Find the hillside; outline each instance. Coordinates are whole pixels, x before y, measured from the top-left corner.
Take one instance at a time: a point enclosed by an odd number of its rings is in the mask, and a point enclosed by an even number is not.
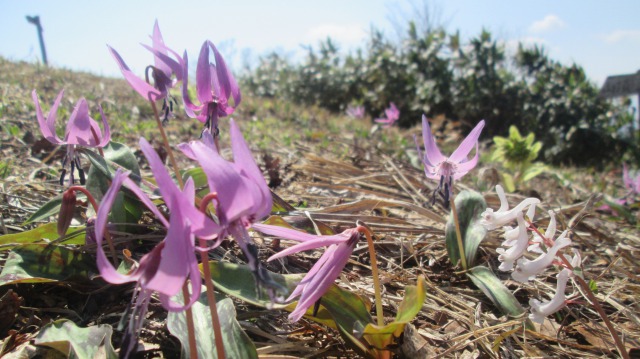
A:
[[[616,356],[615,346],[600,316],[573,285],[572,303],[531,330],[523,330],[523,317],[508,319],[460,268],[451,265],[445,242],[445,228],[449,213],[441,201],[431,206],[431,194],[439,183],[426,179],[415,149],[413,135],[421,136],[420,127],[372,130],[371,118],[353,119],[315,107],[303,107],[275,99],[262,99],[243,92],[243,100],[234,116],[276,198],[277,217],[298,227],[339,233],[361,220],[374,232],[385,320],[395,319],[408,285],[417,285],[423,275],[426,297],[414,319],[404,328],[404,337],[391,348],[399,357],[445,357],[484,358],[537,356],[566,358]],[[63,151],[45,141],[38,127],[31,93],[35,88],[46,113],[60,90],[66,90],[58,115],[58,125],[64,124],[79,97],[86,97],[93,118],[99,118],[97,103],[101,104],[109,121],[114,141],[128,145],[141,163],[143,178],[151,179],[149,168],[137,142],[142,135],[158,150],[162,147],[150,107],[122,80],[0,59],[0,211],[3,220],[0,235],[0,318],[1,356],[44,355],[49,349],[33,344],[42,342],[41,329],[56,320],[68,319],[80,327],[108,325],[113,329],[112,342],[117,349],[124,339],[117,323],[129,307],[134,284],[111,285],[99,278],[95,263],[96,244],[84,241],[84,226],[78,237],[27,240],[39,244],[51,241],[73,257],[83,258],[83,276],[63,266],[78,263],[62,258],[62,269],[52,275],[53,261],[44,251],[16,270],[16,258],[27,245],[19,234],[57,220],[55,216],[24,225],[41,206],[62,192],[59,180]],[[638,316],[640,232],[637,203],[624,215],[615,216],[594,206],[604,195],[614,197],[624,190],[620,168],[604,173],[587,173],[585,169],[552,168],[507,197],[512,207],[528,196],[541,199],[536,224],[547,229],[547,210],[555,210],[560,230],[570,229],[571,246],[583,252],[582,277],[593,282],[597,298],[629,350],[640,351],[640,320]],[[338,330],[306,317],[295,324],[289,323],[286,310],[268,309],[226,293],[233,299],[239,327],[245,331],[262,358],[313,357],[357,357],[362,354],[345,340]],[[501,231],[490,231],[481,243],[476,262],[491,269],[526,309],[530,298],[549,299],[554,295],[557,270],[552,268],[528,283],[519,283],[497,268]],[[178,357],[181,343],[167,329],[167,312],[154,296],[140,340],[144,343],[137,357]],[[481,192],[490,208],[498,208],[501,202],[493,189],[503,168],[497,163],[487,162],[492,140],[481,136],[481,163],[456,184],[456,194],[468,188]],[[372,269],[365,241],[356,246],[336,284],[373,304]],[[164,237],[164,230],[150,215],[142,215],[134,229],[113,231],[120,249],[129,251],[129,259],[137,261]],[[165,128],[172,146],[199,138],[202,124],[178,111]],[[275,274],[307,273],[322,253],[316,250],[266,263],[266,268]],[[433,121],[443,153],[450,153],[463,138],[456,123],[438,118]],[[225,240],[209,257],[219,262],[245,264],[247,259],[234,243]],[[258,245],[263,261],[289,244],[252,231],[251,235]],[[92,213],[86,200],[80,198],[72,226],[83,226]],[[221,131],[222,154],[230,159],[229,132]],[[196,167],[194,163],[180,153],[177,161],[182,170]],[[6,278],[15,275],[29,276],[30,280],[12,281]],[[88,174],[90,161],[83,159],[82,164]]]

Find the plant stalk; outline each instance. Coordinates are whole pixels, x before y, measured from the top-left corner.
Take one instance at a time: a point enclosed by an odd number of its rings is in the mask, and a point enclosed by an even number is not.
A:
[[[450,204],[453,216],[454,221],[457,240],[458,245],[459,249],[459,254],[462,267],[465,272],[468,268],[467,264],[464,245],[463,244],[460,226],[458,215],[453,194],[450,194]]]
[[[360,225],[356,228],[359,232],[364,234],[367,240],[372,270],[372,275],[374,283],[375,302],[376,306],[376,312],[377,322],[378,326],[384,326],[384,318],[381,297],[380,283],[375,249],[374,244],[371,233],[366,227]]]
[[[191,308],[187,308],[185,311],[186,320],[188,332],[188,337],[190,353],[190,359],[198,359],[197,345],[195,333],[195,327],[194,323],[193,314]],[[183,295],[185,304],[189,302],[190,295],[188,285],[188,281],[185,281],[182,290]]]
[[[209,262],[208,254],[205,250],[200,252],[204,278],[207,290],[207,299],[209,304],[211,316],[211,321],[214,333],[214,337],[216,348],[217,358],[221,359],[225,359],[225,353],[221,327],[217,310],[217,306],[214,289],[214,284],[212,280]],[[217,200],[217,193],[210,193],[204,197],[199,206],[201,211],[205,213],[208,204],[210,200],[215,199]],[[205,248],[208,246],[204,239],[199,238],[199,243],[200,247]]]
[[[179,185],[181,189],[185,186],[181,176],[177,162],[175,159],[173,152],[169,144],[168,139],[165,132],[161,121],[159,115],[155,102],[150,100],[155,119],[163,141],[163,144],[167,152],[169,159],[174,170],[175,175]]]

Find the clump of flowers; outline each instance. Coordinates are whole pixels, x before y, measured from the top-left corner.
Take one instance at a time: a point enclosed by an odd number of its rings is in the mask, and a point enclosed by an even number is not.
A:
[[[359,119],[364,118],[365,114],[365,107],[361,105],[357,105],[359,106],[349,106],[346,111],[347,116],[348,116],[355,119]]]
[[[561,252],[572,244],[568,229],[556,236],[556,219],[553,211],[548,212],[550,219],[546,232],[539,230],[533,223],[536,205],[540,203],[539,199],[527,198],[510,210],[509,205],[502,187],[497,184],[496,189],[501,202],[500,208],[495,211],[489,207],[481,214],[481,222],[489,231],[500,227],[504,228],[504,241],[498,251],[500,264],[499,269],[503,271],[511,271],[511,277],[515,280],[522,283],[530,281],[543,272],[553,264],[559,265],[562,269],[558,276],[556,294],[551,301],[543,302],[534,299],[530,299],[531,312],[530,319],[535,322],[540,323],[548,316],[563,308],[566,303],[565,290],[568,279],[574,277],[574,269],[581,266],[581,260],[578,253],[568,259]],[[529,259],[524,256],[528,253],[538,254],[535,259]],[[517,224],[515,228],[505,226],[515,220]]]

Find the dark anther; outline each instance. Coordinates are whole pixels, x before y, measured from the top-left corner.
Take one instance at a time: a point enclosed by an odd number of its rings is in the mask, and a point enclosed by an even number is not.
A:
[[[320,297],[314,304],[313,313],[313,317],[317,317],[317,314],[319,310],[319,308],[321,304],[322,297]]]
[[[65,185],[64,184],[64,181],[66,173],[66,169],[63,168],[61,171],[61,175],[59,181],[61,186]]]

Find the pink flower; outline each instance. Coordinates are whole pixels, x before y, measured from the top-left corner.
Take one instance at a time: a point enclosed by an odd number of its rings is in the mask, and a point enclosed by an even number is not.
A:
[[[396,106],[393,102],[391,102],[390,107],[385,110],[385,116],[387,117],[375,119],[374,121],[383,125],[382,127],[387,128],[391,127],[399,118],[400,112]]]
[[[210,191],[217,194],[216,212],[221,229],[219,236],[219,241],[231,234],[245,255],[258,284],[266,288],[272,300],[276,299],[278,292],[284,291],[283,287],[272,279],[269,274],[259,261],[257,248],[246,230],[255,222],[270,214],[272,206],[272,197],[261,171],[252,157],[251,152],[240,131],[235,121],[231,120],[231,129],[230,133],[234,158],[233,162],[225,160],[217,151],[211,133],[204,130],[202,140],[179,145],[183,153],[188,157],[199,162],[207,178]]]
[[[266,234],[301,242],[270,257],[269,261],[292,254],[321,247],[328,246],[324,253],[293,291],[286,301],[290,301],[300,296],[296,309],[288,316],[292,323],[298,321],[312,305],[317,302],[335,281],[346,264],[361,235],[357,228],[348,229],[339,234],[327,236],[320,236],[282,227],[262,224],[254,224],[252,228]]]
[[[197,97],[200,102],[200,106],[193,103],[188,92],[188,59],[186,51],[183,56],[183,66],[184,78],[182,90],[186,114],[192,118],[196,118],[201,122],[205,124],[205,128],[211,130],[215,137],[218,132],[218,119],[232,114],[241,100],[241,94],[235,79],[230,71],[227,67],[223,58],[211,41],[206,41],[202,46],[199,57],[196,70],[196,85]],[[210,62],[209,52],[210,49],[214,52],[215,64]],[[233,99],[233,104],[228,100]]]
[[[358,119],[363,118],[365,114],[365,110],[364,106],[359,105],[361,106],[349,106],[346,111],[346,113],[349,117]]]
[[[432,179],[439,180],[439,185],[433,195],[432,202],[435,203],[436,193],[440,193],[446,203],[448,203],[453,190],[453,181],[459,179],[476,166],[478,159],[478,139],[484,126],[484,120],[480,121],[467,137],[463,141],[453,153],[448,157],[443,156],[438,148],[434,137],[431,131],[427,118],[423,114],[422,121],[422,129],[425,152],[424,157],[415,137],[414,138],[419,155],[424,165],[426,177]],[[475,146],[475,157],[469,160],[468,155]]]
[[[66,172],[67,165],[71,166],[70,177],[70,184],[74,184],[74,169],[78,170],[81,184],[85,183],[84,173],[80,164],[80,159],[76,151],[76,146],[89,147],[104,147],[110,142],[110,129],[101,107],[99,109],[101,116],[104,129],[104,134],[95,120],[90,117],[87,101],[83,98],[78,101],[67,123],[64,139],[60,139],[56,133],[56,113],[65,90],[60,91],[50,110],[46,119],[40,106],[36,90],[33,90],[32,96],[36,109],[36,114],[42,134],[51,143],[57,145],[67,145],[67,152],[63,161],[63,168],[60,180],[61,185],[63,184]]]
[[[154,25],[153,35],[151,37],[153,46],[141,45],[154,54],[154,65],[147,68],[152,70],[152,74],[154,84],[147,83],[148,79],[143,79],[137,76],[131,71],[117,51],[108,46],[109,50],[116,61],[122,73],[127,81],[133,89],[146,99],[150,101],[155,101],[167,98],[169,89],[173,88],[177,83],[182,80],[183,70],[181,57],[174,51],[168,48],[164,43],[157,20]]]

